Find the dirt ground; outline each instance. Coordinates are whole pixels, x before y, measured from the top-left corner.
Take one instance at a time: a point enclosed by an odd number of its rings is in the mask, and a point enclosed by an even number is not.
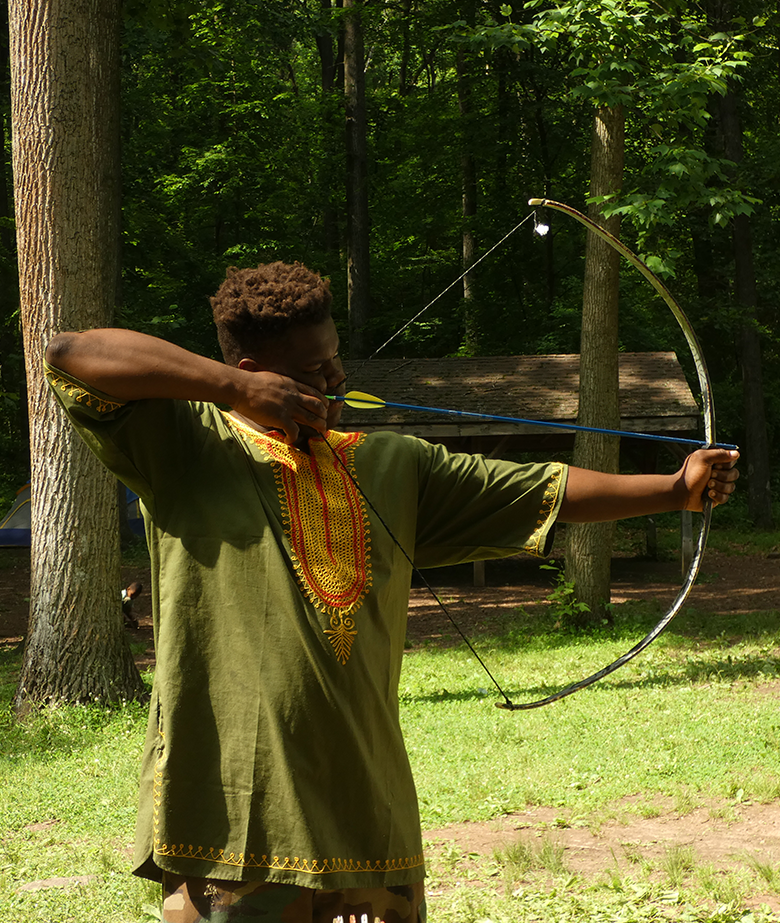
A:
[[[660,815],[656,817],[640,817],[631,813],[629,803],[621,819],[596,826],[561,826],[560,809],[541,807],[486,822],[454,825],[424,833],[427,855],[437,854],[449,862],[454,851],[459,857],[460,878],[473,881],[477,865],[521,842],[532,847],[546,839],[563,850],[562,862],[567,872],[589,881],[603,879],[610,870],[629,876],[635,873],[640,863],[651,867],[650,880],[665,881],[662,869],[664,858],[675,850],[692,850],[692,867],[712,866],[721,873],[750,868],[752,858],[776,867],[780,861],[780,803],[739,805],[730,810],[728,821],[716,815],[712,807],[700,808],[681,816],[668,805],[659,804]],[[766,905],[774,912],[780,912],[780,895],[767,887],[766,891],[752,893],[745,903],[756,909]]]
[[[780,863],[780,802],[765,804],[730,805],[727,821],[714,808],[700,808],[682,816],[674,812],[671,805],[660,805],[658,817],[640,817],[626,805],[619,821],[609,821],[596,827],[564,826],[555,808],[539,808],[487,822],[456,825],[424,833],[431,853],[451,855],[454,848],[462,857],[463,877],[468,877],[468,864],[478,857],[489,859],[496,851],[519,841],[547,837],[564,848],[564,862],[573,873],[595,877],[616,866],[625,870],[641,856],[642,861],[658,864],[671,846],[691,847],[698,861],[726,870],[745,864],[745,856],[758,856],[776,866]],[[488,587],[478,589],[471,586],[471,568],[454,568],[426,573],[467,635],[499,622],[503,613],[516,607],[540,605],[551,587],[551,576],[533,561],[488,563]],[[780,609],[780,556],[731,556],[709,551],[703,568],[704,580],[694,588],[692,602],[715,613]],[[29,555],[23,549],[0,549],[0,647],[21,643],[26,629],[29,582]],[[671,602],[679,586],[679,566],[627,559],[614,562],[613,602],[640,598]],[[409,637],[412,643],[428,640],[445,644],[454,631],[425,588],[413,588],[410,603]],[[144,644],[137,658],[140,667],[154,662],[149,595],[145,592],[135,605],[140,629],[128,632],[132,640]],[[139,580],[148,586],[150,576],[146,568],[124,568],[123,582]],[[769,893],[754,896],[754,901],[780,912],[780,895]]]

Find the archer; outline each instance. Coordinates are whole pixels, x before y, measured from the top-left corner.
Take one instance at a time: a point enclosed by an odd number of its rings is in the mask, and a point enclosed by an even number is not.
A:
[[[736,450],[698,450],[672,475],[608,475],[552,463],[523,465],[457,454],[396,433],[344,434],[336,430],[343,403],[325,398],[345,391],[328,283],[301,265],[275,264],[231,271],[211,302],[224,364],[140,333],[115,329],[59,334],[47,348],[47,377],[64,410],[98,457],[142,499],[152,562],[156,669],[142,772],[134,872],[162,882],[166,923],[223,919],[299,923],[367,918],[412,923],[425,920],[424,863],[415,790],[398,720],[398,691],[412,569],[372,510],[376,508],[417,565],[428,567],[525,552],[545,555],[556,523],[614,519],[680,509],[701,510],[705,491],[715,505],[726,501],[736,485]]]

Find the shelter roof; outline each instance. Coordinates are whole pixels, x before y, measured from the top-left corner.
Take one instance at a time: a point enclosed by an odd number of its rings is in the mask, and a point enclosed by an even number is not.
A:
[[[538,355],[530,356],[418,359],[375,359],[365,364],[355,360],[345,362],[348,389],[368,392],[388,401],[558,422],[577,422],[580,355]],[[690,436],[698,431],[699,409],[674,352],[621,353],[619,358],[621,430]],[[391,409],[362,410],[345,407],[340,428],[365,431],[388,430],[429,438],[536,434],[550,431],[536,425],[448,417],[424,411]]]

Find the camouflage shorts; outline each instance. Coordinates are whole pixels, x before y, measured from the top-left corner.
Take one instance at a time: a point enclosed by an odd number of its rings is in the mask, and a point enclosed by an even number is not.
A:
[[[390,888],[354,889],[323,891],[290,885],[261,882],[237,882],[215,879],[186,878],[165,872],[163,880],[163,923],[259,923],[343,923],[427,923],[423,882]]]

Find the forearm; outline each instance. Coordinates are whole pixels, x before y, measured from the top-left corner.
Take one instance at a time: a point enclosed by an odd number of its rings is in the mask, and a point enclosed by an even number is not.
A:
[[[627,475],[611,474],[571,467],[558,519],[563,522],[601,522],[678,510],[702,511],[706,497],[714,506],[725,503],[735,488],[739,473],[735,467],[739,454],[736,450],[716,449],[699,449],[687,457],[679,471],[669,475]]]
[[[46,359],[49,364],[123,402],[148,398],[170,398],[209,401],[231,405],[235,402],[239,376],[247,374],[218,362],[192,353],[166,341],[130,330],[107,328],[86,331],[82,333],[63,333],[55,337],[47,348]]]
[[[558,519],[562,522],[593,522],[608,521],[684,509],[689,496],[684,481],[679,472],[672,475],[627,475],[611,474],[570,467],[566,489]]]
[[[160,339],[129,330],[106,328],[77,333],[63,333],[54,338],[47,349],[46,360],[52,366],[122,402],[146,399],[176,399],[226,404],[252,423],[266,429],[279,429],[285,432],[290,443],[298,438],[301,423],[321,433],[327,429],[327,401],[315,388],[272,371],[237,368],[200,356]]]

